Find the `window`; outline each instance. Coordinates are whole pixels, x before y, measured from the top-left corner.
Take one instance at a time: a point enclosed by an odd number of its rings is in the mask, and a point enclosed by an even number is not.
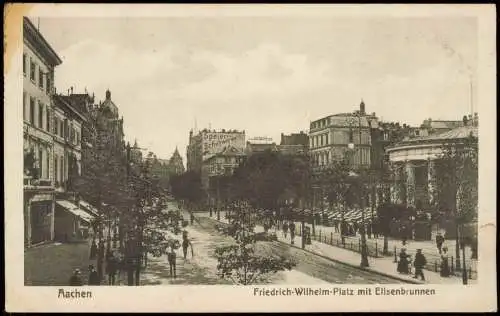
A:
[[[328,145],[328,134],[325,134],[325,145]]]
[[[49,171],[50,169],[49,151],[49,150],[47,147],[46,152],[46,178],[49,179],[50,179]]]
[[[51,127],[50,124],[51,120],[50,119],[50,112],[47,108],[46,111],[46,130],[49,132],[51,132],[50,127]]]
[[[36,65],[34,61],[30,58],[30,79],[33,81],[35,81],[35,71]]]
[[[419,136],[419,130],[416,130],[415,133],[416,136]]]
[[[59,156],[55,155],[54,162],[54,179],[57,183],[58,181],[58,157]]]
[[[59,136],[59,121],[57,117],[54,117],[54,134],[58,136]]]
[[[27,114],[26,108],[27,106],[26,101],[27,97],[27,93],[25,92],[23,92],[23,120],[26,120],[27,118],[26,114]]]
[[[51,80],[49,74],[50,73],[47,73],[46,78],[46,93],[50,95],[51,87]]]
[[[388,136],[389,136],[387,131],[386,130],[383,134],[383,139],[387,141],[388,140]]]
[[[30,98],[30,106],[29,113],[30,117],[29,120],[30,124],[34,126],[35,122],[35,98],[31,97]]]
[[[39,78],[38,85],[39,83],[39,88],[43,90],[44,86],[43,86],[44,73],[43,73],[41,68],[39,66]]]
[[[27,55],[25,54],[23,54],[23,75],[26,76],[26,71]]]
[[[81,139],[80,132],[77,131],[76,136],[77,134],[76,139],[77,137],[76,141],[77,145],[80,145],[81,143]]]
[[[39,147],[38,156],[38,162],[39,172],[40,178],[44,178],[45,175],[43,165],[43,151],[41,147]]]
[[[39,128],[43,128],[43,108],[44,108],[43,104],[39,101],[38,112],[38,126]]]
[[[63,132],[63,136],[65,139],[68,138],[69,134],[69,128],[68,121],[66,118],[64,121]]]

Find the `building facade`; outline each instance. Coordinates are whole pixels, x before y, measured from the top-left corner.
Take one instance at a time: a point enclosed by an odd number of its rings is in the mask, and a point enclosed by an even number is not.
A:
[[[219,153],[230,147],[233,147],[240,151],[245,151],[245,131],[229,130],[222,129],[220,131],[204,129],[195,135],[191,130],[189,137],[189,143],[187,149],[187,170],[200,172],[201,176],[202,188],[207,190],[209,186],[208,165],[207,160]]]
[[[174,152],[168,162],[168,167],[170,176],[171,175],[177,175],[181,174],[185,172],[185,170],[182,157],[181,157],[177,147],[176,148]]]
[[[405,205],[421,212],[447,214],[448,218],[453,217],[452,211],[459,202],[456,196],[439,196],[438,192],[445,192],[442,187],[449,184],[441,183],[439,179],[443,179],[442,173],[447,168],[441,168],[443,154],[445,146],[451,146],[458,148],[464,141],[470,137],[477,143],[478,129],[477,120],[469,121],[464,120],[464,125],[442,133],[404,140],[386,149],[387,150],[392,178],[392,182],[390,190],[392,203]],[[446,231],[449,236],[454,234],[453,229]]]
[[[25,246],[29,246],[54,239],[54,211],[55,207],[54,184],[54,139],[52,121],[53,123],[54,107],[52,97],[54,90],[54,68],[63,62],[28,18],[23,18],[23,114],[24,180],[24,202]]]
[[[329,166],[332,162],[341,160],[348,159],[354,168],[369,167],[371,163],[371,131],[372,125],[376,122],[376,118],[365,113],[365,104],[361,102],[359,111],[351,113],[345,113],[328,116],[311,122],[309,136],[309,153],[312,165],[316,171]],[[350,142],[355,145],[354,151],[348,148]]]

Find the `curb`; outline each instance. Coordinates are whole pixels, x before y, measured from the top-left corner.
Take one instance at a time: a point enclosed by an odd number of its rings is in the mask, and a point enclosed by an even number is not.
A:
[[[278,239],[277,242],[290,246],[295,248],[309,253],[320,257],[327,260],[341,264],[360,270],[365,271],[376,274],[393,279],[406,283],[413,284],[427,284],[417,280],[411,280],[399,277],[393,275],[368,268],[368,269],[352,264],[344,262],[340,260],[325,256],[312,251],[286,242]],[[224,224],[228,224],[213,218],[207,217],[217,222]]]
[[[320,257],[327,260],[341,264],[364,271],[376,274],[393,279],[412,284],[427,284],[416,280],[410,280],[392,275],[387,273],[382,272],[372,269],[368,268],[368,269],[349,263],[340,260],[325,256],[304,248],[279,240],[278,241],[278,242],[295,248],[312,254]]]

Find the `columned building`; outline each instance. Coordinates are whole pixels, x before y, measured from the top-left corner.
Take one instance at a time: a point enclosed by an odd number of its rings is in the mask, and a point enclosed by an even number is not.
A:
[[[439,182],[440,177],[438,173],[443,172],[439,167],[441,163],[441,158],[446,146],[462,144],[464,140],[472,136],[474,140],[477,139],[477,118],[464,126],[456,128],[446,132],[433,135],[409,139],[400,142],[387,148],[390,167],[390,172],[392,175],[392,182],[390,190],[391,194],[391,202],[404,205],[415,208],[417,211],[430,212],[437,210],[441,212],[448,213],[453,207],[450,203],[456,203],[453,197],[439,196],[438,192],[443,184]]]
[[[28,18],[23,18],[23,102],[24,172],[24,208],[25,238],[24,243],[26,247],[43,242],[54,240],[54,211],[55,207],[54,188],[54,148],[53,123],[54,108],[52,98],[54,91],[54,68],[62,63],[61,59]]]

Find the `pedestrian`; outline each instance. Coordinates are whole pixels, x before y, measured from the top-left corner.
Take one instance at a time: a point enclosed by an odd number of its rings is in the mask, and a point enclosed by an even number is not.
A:
[[[90,249],[90,259],[93,260],[97,257],[97,250],[98,252],[97,245],[95,239],[93,239],[92,242]]]
[[[173,244],[172,243],[168,245],[166,250],[167,254],[167,257],[169,265],[170,273],[170,277],[172,277],[176,278],[176,254],[175,249]]]
[[[83,284],[83,280],[82,282],[80,271],[79,269],[75,269],[72,275],[69,280],[69,285],[72,286],[82,286]]]
[[[448,249],[447,247],[443,247],[442,250],[441,259],[440,276],[443,277],[449,277],[450,275],[450,271],[448,263],[448,255],[447,253]]]
[[[287,238],[288,230],[288,223],[286,222],[284,222],[282,228],[284,238]]]
[[[294,244],[295,236],[295,224],[296,223],[290,222],[288,226],[289,226],[290,234],[291,238],[291,242],[292,246]]]
[[[89,270],[88,285],[100,285],[100,281],[99,276],[93,265],[89,265]]]
[[[115,256],[114,256],[112,252],[110,252],[107,257],[106,271],[108,275],[108,284],[110,285],[114,285],[115,283],[116,272],[118,263]]]
[[[194,212],[190,212],[190,225],[193,225],[194,219],[195,221],[195,217],[193,213]]]
[[[422,249],[417,249],[417,250],[414,261],[415,273],[414,278],[416,279],[420,276],[423,282],[424,280],[425,282],[425,277],[423,271],[423,269],[427,263],[426,259],[422,252]]]
[[[436,244],[439,254],[443,253],[442,252],[442,246],[445,240],[441,233],[438,233],[436,236]]]
[[[182,247],[183,249],[183,254],[185,261],[187,258],[187,252],[189,245],[191,248],[191,253],[193,258],[194,256],[193,247],[191,242],[188,237],[188,232],[184,230],[183,235]]]
[[[408,274],[409,272],[409,257],[406,252],[406,249],[404,248],[400,249],[399,260],[397,267],[397,272],[405,274]]]

